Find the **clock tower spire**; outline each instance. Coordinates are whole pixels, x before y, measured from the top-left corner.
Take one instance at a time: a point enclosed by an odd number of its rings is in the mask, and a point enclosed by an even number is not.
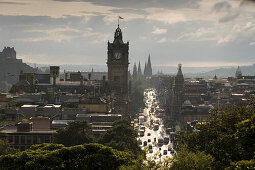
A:
[[[127,100],[129,99],[128,92],[128,77],[129,55],[129,42],[125,43],[123,41],[122,36],[122,32],[119,26],[119,24],[117,28],[115,31],[114,35],[114,39],[112,43],[108,42],[107,62],[108,70],[108,78],[109,90],[116,98],[116,103],[114,106],[114,112],[122,114],[125,118],[128,114],[128,105],[129,101]]]

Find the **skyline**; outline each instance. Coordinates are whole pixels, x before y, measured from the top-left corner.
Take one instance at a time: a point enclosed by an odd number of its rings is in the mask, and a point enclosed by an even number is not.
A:
[[[217,0],[210,2],[203,0],[178,1],[154,0],[125,1],[101,0],[47,0],[43,1],[21,0],[8,0],[0,2],[0,22],[3,23],[0,27],[0,48],[7,46],[15,47],[17,54],[17,58],[21,58],[25,62],[41,64],[81,64],[88,65],[92,64],[103,65],[106,63],[107,55],[107,41],[112,42],[114,32],[117,27],[117,20],[119,15],[125,19],[120,21],[120,27],[123,33],[123,39],[130,42],[130,66],[141,61],[142,65],[150,53],[153,65],[174,66],[181,62],[184,66],[207,67],[245,65],[250,65],[254,63],[255,41],[255,15],[254,6],[244,1],[232,0],[227,1]]]

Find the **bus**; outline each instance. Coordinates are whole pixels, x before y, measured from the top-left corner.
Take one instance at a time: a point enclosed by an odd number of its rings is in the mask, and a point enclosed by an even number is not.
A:
[[[164,137],[164,143],[166,146],[169,142],[169,137]]]
[[[144,124],[144,116],[139,116],[139,122],[140,126],[142,124]]]
[[[158,138],[158,145],[159,147],[162,146],[164,141],[163,138]]]
[[[157,131],[159,128],[159,124],[155,124],[154,126],[154,130]]]

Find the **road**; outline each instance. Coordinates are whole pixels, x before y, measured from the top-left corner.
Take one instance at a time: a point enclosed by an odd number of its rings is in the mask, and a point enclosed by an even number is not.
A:
[[[148,89],[145,91],[146,107],[143,112],[139,114],[139,118],[137,124],[136,122],[135,126],[138,131],[138,135],[139,137],[137,139],[141,145],[140,146],[144,149],[146,148],[150,151],[147,153],[147,157],[154,160],[159,161],[163,159],[167,156],[171,157],[174,153],[173,146],[171,142],[169,141],[170,142],[165,141],[165,143],[159,144],[158,143],[158,139],[163,139],[168,137],[169,139],[169,134],[166,134],[166,130],[163,125],[162,123],[162,119],[158,117],[159,102],[158,101],[156,95],[156,91],[153,89]],[[154,127],[157,123],[159,125],[159,129],[158,130],[154,129]],[[145,129],[144,136],[139,132],[143,129]],[[149,145],[152,145],[152,149],[149,149]],[[143,119],[143,115],[144,117],[144,122]],[[172,154],[171,152],[170,150],[172,150]]]

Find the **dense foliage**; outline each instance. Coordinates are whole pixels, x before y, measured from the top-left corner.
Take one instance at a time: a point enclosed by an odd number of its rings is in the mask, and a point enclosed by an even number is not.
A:
[[[54,136],[54,142],[60,144],[62,144],[66,146],[71,146],[78,145],[86,143],[90,143],[93,142],[92,128],[91,127],[87,121],[71,121],[73,122],[68,122],[68,126],[67,127],[58,129],[56,134]]]
[[[120,151],[125,151],[131,153],[133,156],[138,157],[138,155],[143,154],[143,153],[136,139],[137,135],[137,133],[132,126],[131,126],[129,121],[124,119],[122,120],[120,120],[113,123],[113,127],[111,129],[107,130],[107,132],[103,134],[102,135],[99,140],[99,143],[109,146]]]
[[[41,144],[39,145],[35,145],[26,151],[20,152],[14,155],[10,155],[0,156],[0,169],[12,170],[15,169],[25,170],[32,169],[61,169],[94,170],[105,169],[114,170],[123,165],[127,165],[134,164],[129,153],[118,151],[109,147],[104,146],[99,144],[88,144],[80,145],[69,147],[65,147],[60,144]]]
[[[202,123],[197,126],[198,131],[190,134],[181,134],[181,140],[179,148],[184,148],[191,152],[196,153],[197,151],[201,151],[212,156],[214,160],[212,169],[223,169],[232,166],[232,167],[245,166],[246,163],[248,168],[248,166],[252,166],[255,168],[254,164],[255,142],[255,123],[254,119],[255,115],[254,105],[253,104],[246,107],[235,107],[231,109],[227,109],[223,111],[215,111],[210,117],[209,121]]]
[[[9,143],[5,141],[1,140],[0,141],[0,156],[3,155],[12,154],[17,152],[17,150],[11,147]],[[0,138],[2,134],[0,132]]]
[[[180,150],[177,155],[176,153],[173,158],[172,160],[171,158],[171,166],[170,166],[172,170],[210,170],[212,167],[213,159],[211,155],[206,154],[203,152],[201,152],[197,151],[196,153],[187,151],[188,150]]]

